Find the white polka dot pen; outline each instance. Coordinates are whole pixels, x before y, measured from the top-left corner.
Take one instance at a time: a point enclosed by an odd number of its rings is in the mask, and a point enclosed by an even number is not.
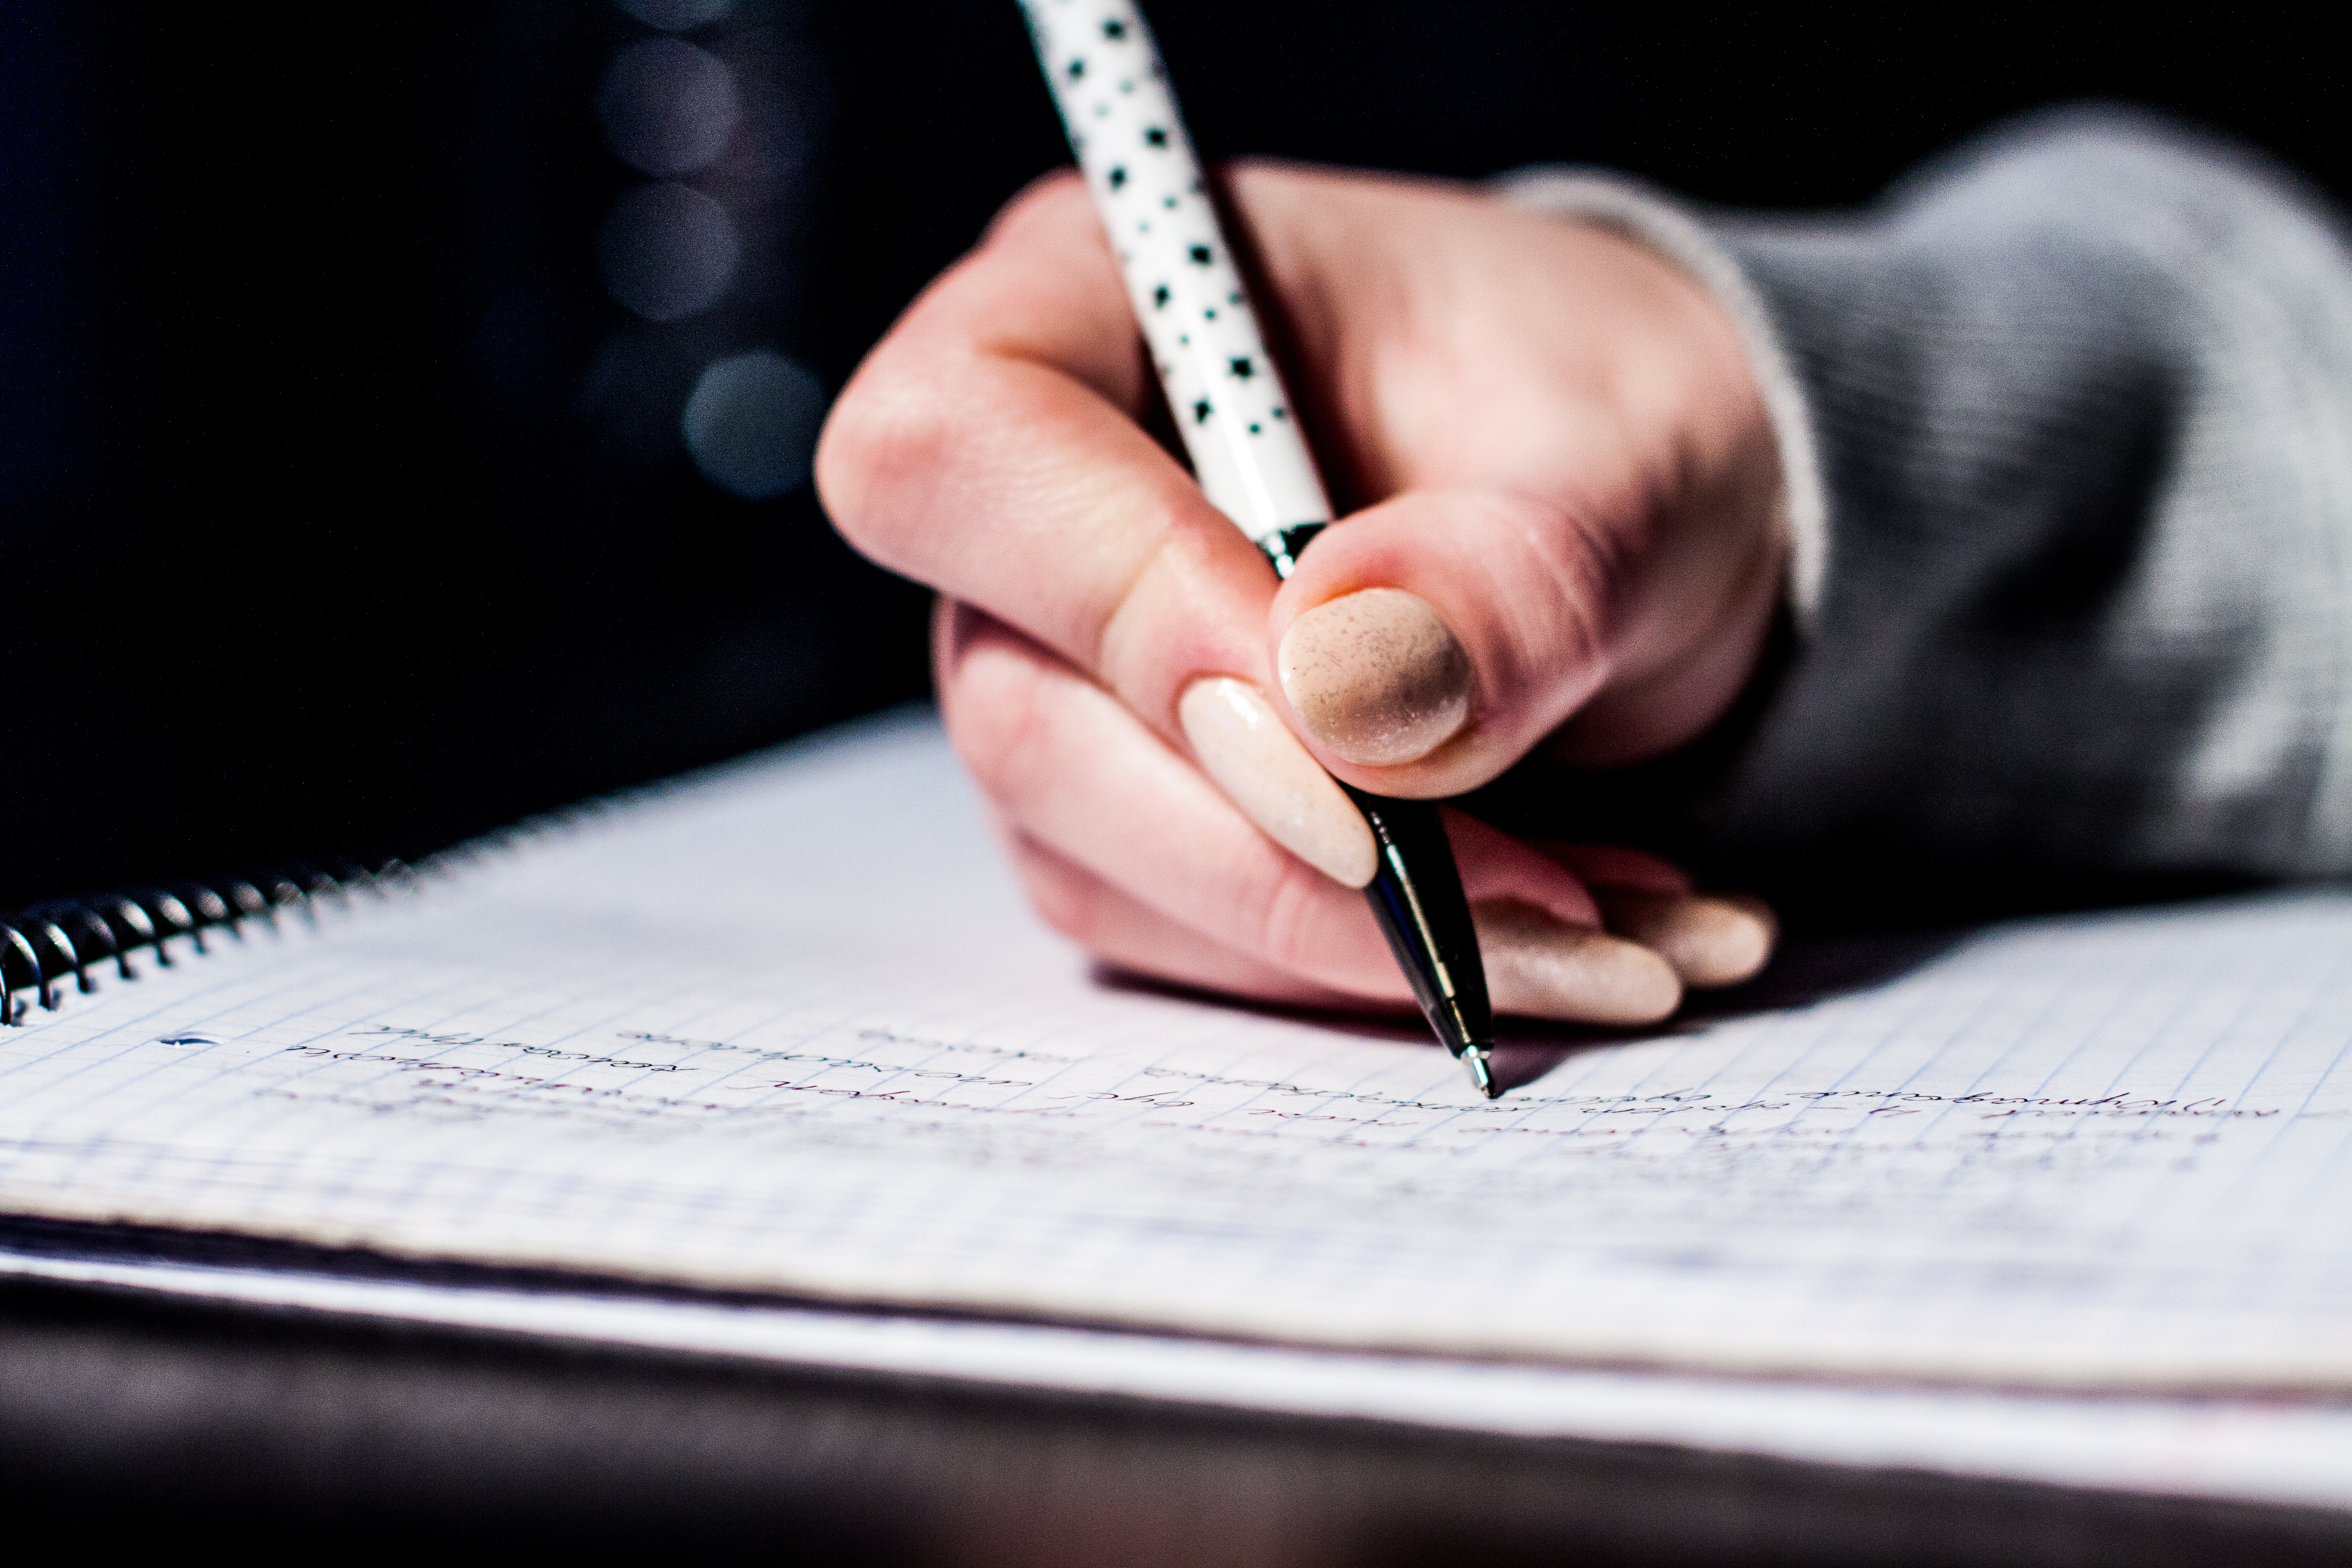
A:
[[[1150,33],[1132,0],[1022,0],[1034,45],[1204,496],[1253,540],[1283,578],[1333,513],[1285,384],[1271,357]],[[1500,1091],[1491,1071],[1492,1016],[1476,935],[1443,823],[1433,802],[1388,800],[1343,785],[1372,830],[1379,867],[1365,892],[1391,948],[1439,1040],[1467,1066],[1475,1088],[1490,1097]]]
[[[1292,550],[1284,543],[1286,531],[1331,521],[1332,510],[1217,216],[1153,39],[1137,7],[1125,0],[1024,0],[1039,59],[1118,259],[1134,308],[1202,489],[1287,575]]]

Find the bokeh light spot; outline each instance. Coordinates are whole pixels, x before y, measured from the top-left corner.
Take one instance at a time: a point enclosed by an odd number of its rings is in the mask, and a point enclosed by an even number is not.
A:
[[[732,8],[732,0],[617,0],[623,10],[645,24],[667,31],[680,31],[707,25],[724,17]]]
[[[608,68],[597,97],[597,109],[614,154],[648,174],[669,178],[706,166],[724,152],[742,118],[742,106],[733,77],[726,64],[709,53],[677,38],[646,39],[619,51]]]
[[[746,500],[766,499],[796,490],[810,482],[812,456],[829,401],[823,384],[812,371],[779,353],[763,349],[715,360],[703,371],[685,405],[681,421],[685,442],[698,469],[713,483]]]
[[[667,183],[638,186],[616,199],[597,238],[597,256],[604,280],[614,298],[639,314],[656,321],[677,321],[711,306],[728,290],[741,257],[734,224],[720,203],[689,186]]]

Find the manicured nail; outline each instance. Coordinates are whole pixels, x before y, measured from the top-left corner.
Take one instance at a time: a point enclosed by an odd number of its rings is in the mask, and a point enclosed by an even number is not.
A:
[[[1710,987],[1737,984],[1754,975],[1769,957],[1777,934],[1777,923],[1767,906],[1747,898],[1672,894],[1603,889],[1594,892],[1610,930],[1658,953],[1689,986]]]
[[[1428,603],[1402,590],[1375,587],[1330,601],[1301,614],[1285,633],[1278,650],[1279,676],[1286,694],[1304,722],[1335,753],[1351,763],[1381,766],[1420,759],[1460,731],[1467,721],[1475,673],[1463,647]]]
[[[1571,925],[1529,905],[1513,900],[1488,900],[1473,907],[1489,990],[1498,1010],[1561,1020],[1612,1025],[1653,1023],[1671,1014],[1681,1001],[1681,986],[1673,969],[1654,951],[1596,929]]]
[[[1266,700],[1249,683],[1225,676],[1198,679],[1181,695],[1178,706],[1179,720],[1202,767],[1242,812],[1274,840],[1344,886],[1361,888],[1370,881],[1377,868],[1377,847],[1365,818],[1279,718]]]

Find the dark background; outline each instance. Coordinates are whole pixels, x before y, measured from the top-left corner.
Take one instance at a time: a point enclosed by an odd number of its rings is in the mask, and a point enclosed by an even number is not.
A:
[[[421,851],[542,806],[721,757],[925,690],[921,593],[861,564],[833,536],[808,494],[745,503],[698,478],[676,433],[684,391],[709,353],[771,345],[837,386],[886,323],[1012,191],[1065,156],[1012,3],[740,0],[727,19],[685,35],[728,59],[751,100],[748,146],[708,178],[759,217],[741,283],[709,313],[665,327],[639,321],[604,294],[592,247],[608,204],[641,178],[607,152],[593,102],[608,59],[650,30],[606,0],[533,0],[437,7],[0,7],[0,909],[51,894],[335,856]],[[1246,5],[1155,1],[1150,9],[1204,147],[1472,176],[1540,159],[1609,163],[1717,203],[1813,207],[1863,202],[1908,165],[2004,113],[2092,97],[2151,104],[2249,138],[2343,196],[2352,182],[2332,62],[2284,14],[2231,13],[2224,26],[1970,7],[1861,25],[1826,9],[1602,8],[1496,1],[1260,0]]]

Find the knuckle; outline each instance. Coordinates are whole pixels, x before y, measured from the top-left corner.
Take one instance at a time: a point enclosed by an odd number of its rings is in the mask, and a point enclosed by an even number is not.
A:
[[[939,378],[919,374],[904,346],[886,342],[859,372],[836,404],[822,433],[814,461],[817,491],[837,530],[858,550],[886,565],[895,564],[903,554],[903,532],[916,508],[891,504],[889,493],[895,483],[925,473],[947,447],[952,417]]]
[[[1114,689],[1131,689],[1137,685],[1137,672],[1151,668],[1164,655],[1160,606],[1171,581],[1183,576],[1177,555],[1178,534],[1163,527],[1149,548],[1139,552],[1129,565],[1123,580],[1108,585],[1100,613],[1091,630],[1084,656],[1088,668],[1099,673]]]
[[[1075,168],[1066,166],[1050,169],[1031,181],[1004,205],[1003,218],[1017,222],[1076,214],[1092,220],[1092,212],[1082,175]]]
[[[1550,529],[1551,547],[1541,558],[1550,574],[1549,592],[1560,616],[1555,638],[1557,656],[1578,664],[1599,663],[1608,647],[1627,567],[1623,544],[1614,532],[1584,515],[1570,513]]]
[[[1021,238],[1035,225],[1066,223],[1074,212],[1092,222],[1092,214],[1082,178],[1076,171],[1063,167],[1040,175],[1006,202],[991,221],[982,242],[984,247]]]
[[[1573,509],[1521,497],[1497,494],[1465,499],[1482,512],[1475,531],[1496,543],[1485,584],[1487,602],[1501,618],[1506,634],[1490,644],[1490,656],[1502,661],[1489,675],[1508,689],[1546,688],[1566,673],[1598,669],[1609,652],[1628,566],[1624,544],[1609,526]]]
[[[982,791],[1020,817],[1051,721],[1048,698],[1052,675],[1037,658],[994,624],[973,625],[951,655],[941,708],[951,742]]]

